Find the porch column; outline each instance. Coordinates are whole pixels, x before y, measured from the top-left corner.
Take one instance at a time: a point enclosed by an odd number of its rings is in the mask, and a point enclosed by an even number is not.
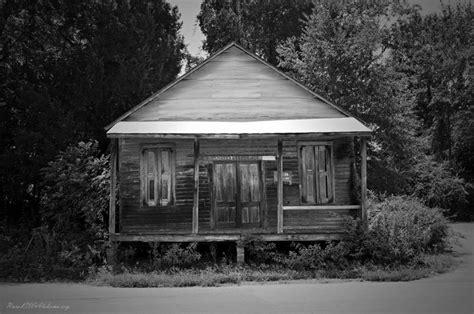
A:
[[[115,189],[116,185],[117,157],[117,139],[111,139],[111,145],[110,168],[110,187],[109,210],[109,234],[113,235],[116,231],[115,227],[116,223],[116,193]]]
[[[283,155],[282,140],[278,140],[278,144],[277,167],[278,180],[277,193],[278,197],[277,220],[277,233],[283,233],[283,182],[282,178],[283,164]]]
[[[197,235],[198,231],[199,208],[199,148],[199,142],[198,138],[194,138],[194,185],[193,202],[192,225],[192,233]]]
[[[366,143],[366,139],[365,137],[361,137],[361,218],[363,222],[367,221],[367,210],[366,206],[367,190],[367,156]]]

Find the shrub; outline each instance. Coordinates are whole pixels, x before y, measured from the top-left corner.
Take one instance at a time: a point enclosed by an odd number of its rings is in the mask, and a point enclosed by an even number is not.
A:
[[[182,268],[191,266],[196,263],[201,259],[201,254],[197,250],[197,243],[191,243],[185,247],[182,247],[182,245],[175,243],[170,245],[166,244],[162,244],[152,243],[151,246],[151,252],[153,268],[157,269],[174,268],[172,267]]]
[[[378,264],[404,264],[413,261],[416,257],[425,252],[435,252],[443,250],[447,244],[448,232],[447,220],[444,216],[442,209],[429,208],[414,197],[391,196],[380,202],[372,203],[369,208],[369,222],[367,227],[357,221],[349,223],[349,233],[344,245],[352,258],[362,261]]]
[[[2,238],[2,251],[0,255],[0,277],[21,280],[57,278],[79,278],[84,276],[91,265],[95,264],[99,265],[103,263],[105,247],[107,210],[109,198],[109,180],[108,157],[100,154],[97,141],[81,142],[74,146],[69,146],[65,151],[61,153],[42,170],[41,194],[40,207],[42,217],[39,227],[14,234],[9,237]]]
[[[237,246],[243,246],[246,251],[246,261],[249,263],[261,264],[264,263],[272,263],[278,260],[278,253],[276,250],[276,244],[272,242],[268,242],[261,240],[261,239],[250,234],[246,235],[243,235]]]
[[[280,263],[284,266],[298,271],[313,270],[311,271],[320,270],[339,270],[345,268],[348,264],[347,257],[349,253],[346,246],[341,243],[337,243],[333,241],[331,242],[327,242],[323,245],[317,243],[312,245],[294,244],[296,251],[290,251],[287,256],[282,256]]]
[[[54,160],[50,162],[46,168],[42,169],[43,176],[41,204],[43,233],[47,238],[52,249],[51,253],[57,255],[59,263],[64,266],[86,269],[94,263],[101,263],[103,259],[104,241],[107,235],[106,223],[109,195],[110,174],[108,164],[109,160],[108,156],[100,155],[97,141],[79,142],[77,146],[70,146]]]
[[[473,187],[457,175],[453,173],[447,162],[437,162],[429,158],[425,158],[416,165],[415,170],[415,174],[414,195],[424,201],[428,206],[449,209],[450,214],[463,218],[472,214],[472,208],[469,214],[469,191]]]

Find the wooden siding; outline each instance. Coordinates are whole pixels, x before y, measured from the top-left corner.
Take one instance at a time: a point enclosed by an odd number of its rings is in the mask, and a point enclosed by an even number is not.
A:
[[[343,118],[347,116],[331,105],[319,99],[314,95],[261,61],[251,56],[236,46],[232,46],[214,58],[209,60],[202,67],[179,80],[176,84],[127,117],[124,121],[174,121],[178,120],[203,121],[220,121],[267,120],[324,118]]]
[[[148,139],[119,139],[119,175],[120,188],[121,234],[190,234],[192,230],[193,196],[194,186],[194,140]],[[204,139],[200,142],[199,187],[199,233],[204,234],[241,232],[237,229],[221,231],[211,228],[213,223],[211,213],[212,202],[213,158],[217,156],[250,159],[254,157],[262,165],[264,194],[265,206],[262,210],[266,214],[262,219],[262,227],[254,230],[260,232],[277,233],[277,185],[275,174],[277,170],[277,159],[260,157],[265,156],[277,156],[277,139]],[[146,207],[140,198],[140,153],[144,144],[174,143],[176,160],[176,198],[173,204],[165,207]],[[297,232],[299,228],[305,228],[312,232],[318,232],[336,230],[342,226],[342,220],[339,215],[355,212],[347,209],[337,210],[299,210],[285,211],[283,228],[289,232]],[[335,204],[344,205],[351,205],[351,138],[346,138],[333,139],[333,151],[335,171]],[[299,175],[297,140],[283,140],[283,172],[291,172],[291,185],[285,183],[283,187],[284,193],[283,206],[300,206]],[[322,140],[332,140],[326,137]]]
[[[352,163],[351,142],[350,138],[338,138],[333,140],[334,175],[335,183],[335,200],[333,204],[343,205],[347,205],[351,204],[351,173]],[[302,205],[300,201],[300,193],[299,184],[300,186],[298,155],[297,146],[298,140],[287,140],[283,142],[283,171],[291,174],[292,181],[291,184],[284,184],[283,190],[284,200],[284,206],[291,206]]]
[[[120,204],[122,216],[121,232],[130,233],[186,232],[190,232],[192,225],[193,189],[193,140],[175,140],[171,141],[167,140],[162,141],[154,139],[121,139],[120,143],[119,158]],[[175,154],[176,162],[175,191],[176,199],[173,204],[166,206],[153,207],[144,205],[140,197],[140,156],[143,145],[154,144],[159,143],[174,143],[176,151]]]

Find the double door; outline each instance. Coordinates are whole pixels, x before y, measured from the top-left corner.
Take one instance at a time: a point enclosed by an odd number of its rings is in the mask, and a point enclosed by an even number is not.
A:
[[[238,161],[234,162],[215,162],[213,174],[214,214],[215,227],[220,228],[233,228],[260,227],[262,219],[262,190],[260,162],[254,161]]]

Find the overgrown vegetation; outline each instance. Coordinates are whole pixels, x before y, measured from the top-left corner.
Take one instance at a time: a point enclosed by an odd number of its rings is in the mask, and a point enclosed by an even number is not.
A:
[[[164,245],[159,246],[158,244],[154,243],[151,246],[152,265],[153,269],[166,269],[172,267],[179,267],[177,268],[189,267],[193,265],[199,261],[202,255],[196,250],[197,246],[197,243],[192,243],[184,248],[178,244]]]
[[[104,263],[105,254],[106,223],[110,189],[109,178],[109,162],[108,157],[100,154],[96,140],[85,143],[81,142],[76,146],[69,147],[46,167],[42,169],[43,183],[41,202],[42,206],[42,219],[39,227],[35,228],[31,234],[20,229],[15,235],[2,237],[2,247],[4,251],[0,256],[0,277],[24,280],[39,280],[45,278],[83,278],[91,265]]]
[[[176,244],[165,246],[153,245],[149,266],[124,264],[114,272],[111,268],[103,267],[90,275],[89,280],[95,284],[125,287],[190,286],[211,286],[248,281],[267,281],[305,279],[351,279],[356,278],[375,281],[405,281],[423,278],[433,274],[447,271],[454,263],[452,256],[448,253],[450,245],[450,232],[442,210],[429,208],[414,197],[389,197],[382,200],[372,199],[369,211],[369,224],[363,224],[360,220],[352,219],[347,220],[348,231],[344,240],[320,243],[292,243],[286,246],[266,241],[247,233],[238,244],[246,249],[246,266],[234,266],[202,259],[204,255],[198,254],[196,243],[185,246]]]
[[[93,141],[70,147],[43,169],[44,184],[42,197],[43,219],[40,227],[36,228],[30,237],[2,237],[2,248],[4,252],[0,258],[0,277],[24,280],[38,280],[54,278],[83,278],[89,275],[97,282],[107,282],[113,285],[138,286],[150,286],[215,285],[229,282],[283,280],[306,278],[384,278],[415,278],[446,269],[449,263],[439,263],[443,267],[434,267],[426,260],[433,260],[433,254],[445,252],[449,245],[448,221],[441,209],[428,207],[416,197],[401,196],[379,197],[372,196],[370,200],[368,225],[362,224],[360,220],[347,219],[347,235],[344,241],[311,244],[295,243],[286,246],[265,242],[249,233],[243,236],[238,245],[245,247],[248,267],[238,268],[229,265],[233,257],[224,251],[221,255],[212,257],[206,248],[199,248],[197,244],[151,244],[145,251],[146,261],[136,259],[137,251],[132,247],[122,248],[120,254],[123,265],[115,270],[119,273],[108,273],[105,258],[106,227],[109,186],[108,157],[100,154],[97,143]],[[12,245],[17,238],[22,240]]]

